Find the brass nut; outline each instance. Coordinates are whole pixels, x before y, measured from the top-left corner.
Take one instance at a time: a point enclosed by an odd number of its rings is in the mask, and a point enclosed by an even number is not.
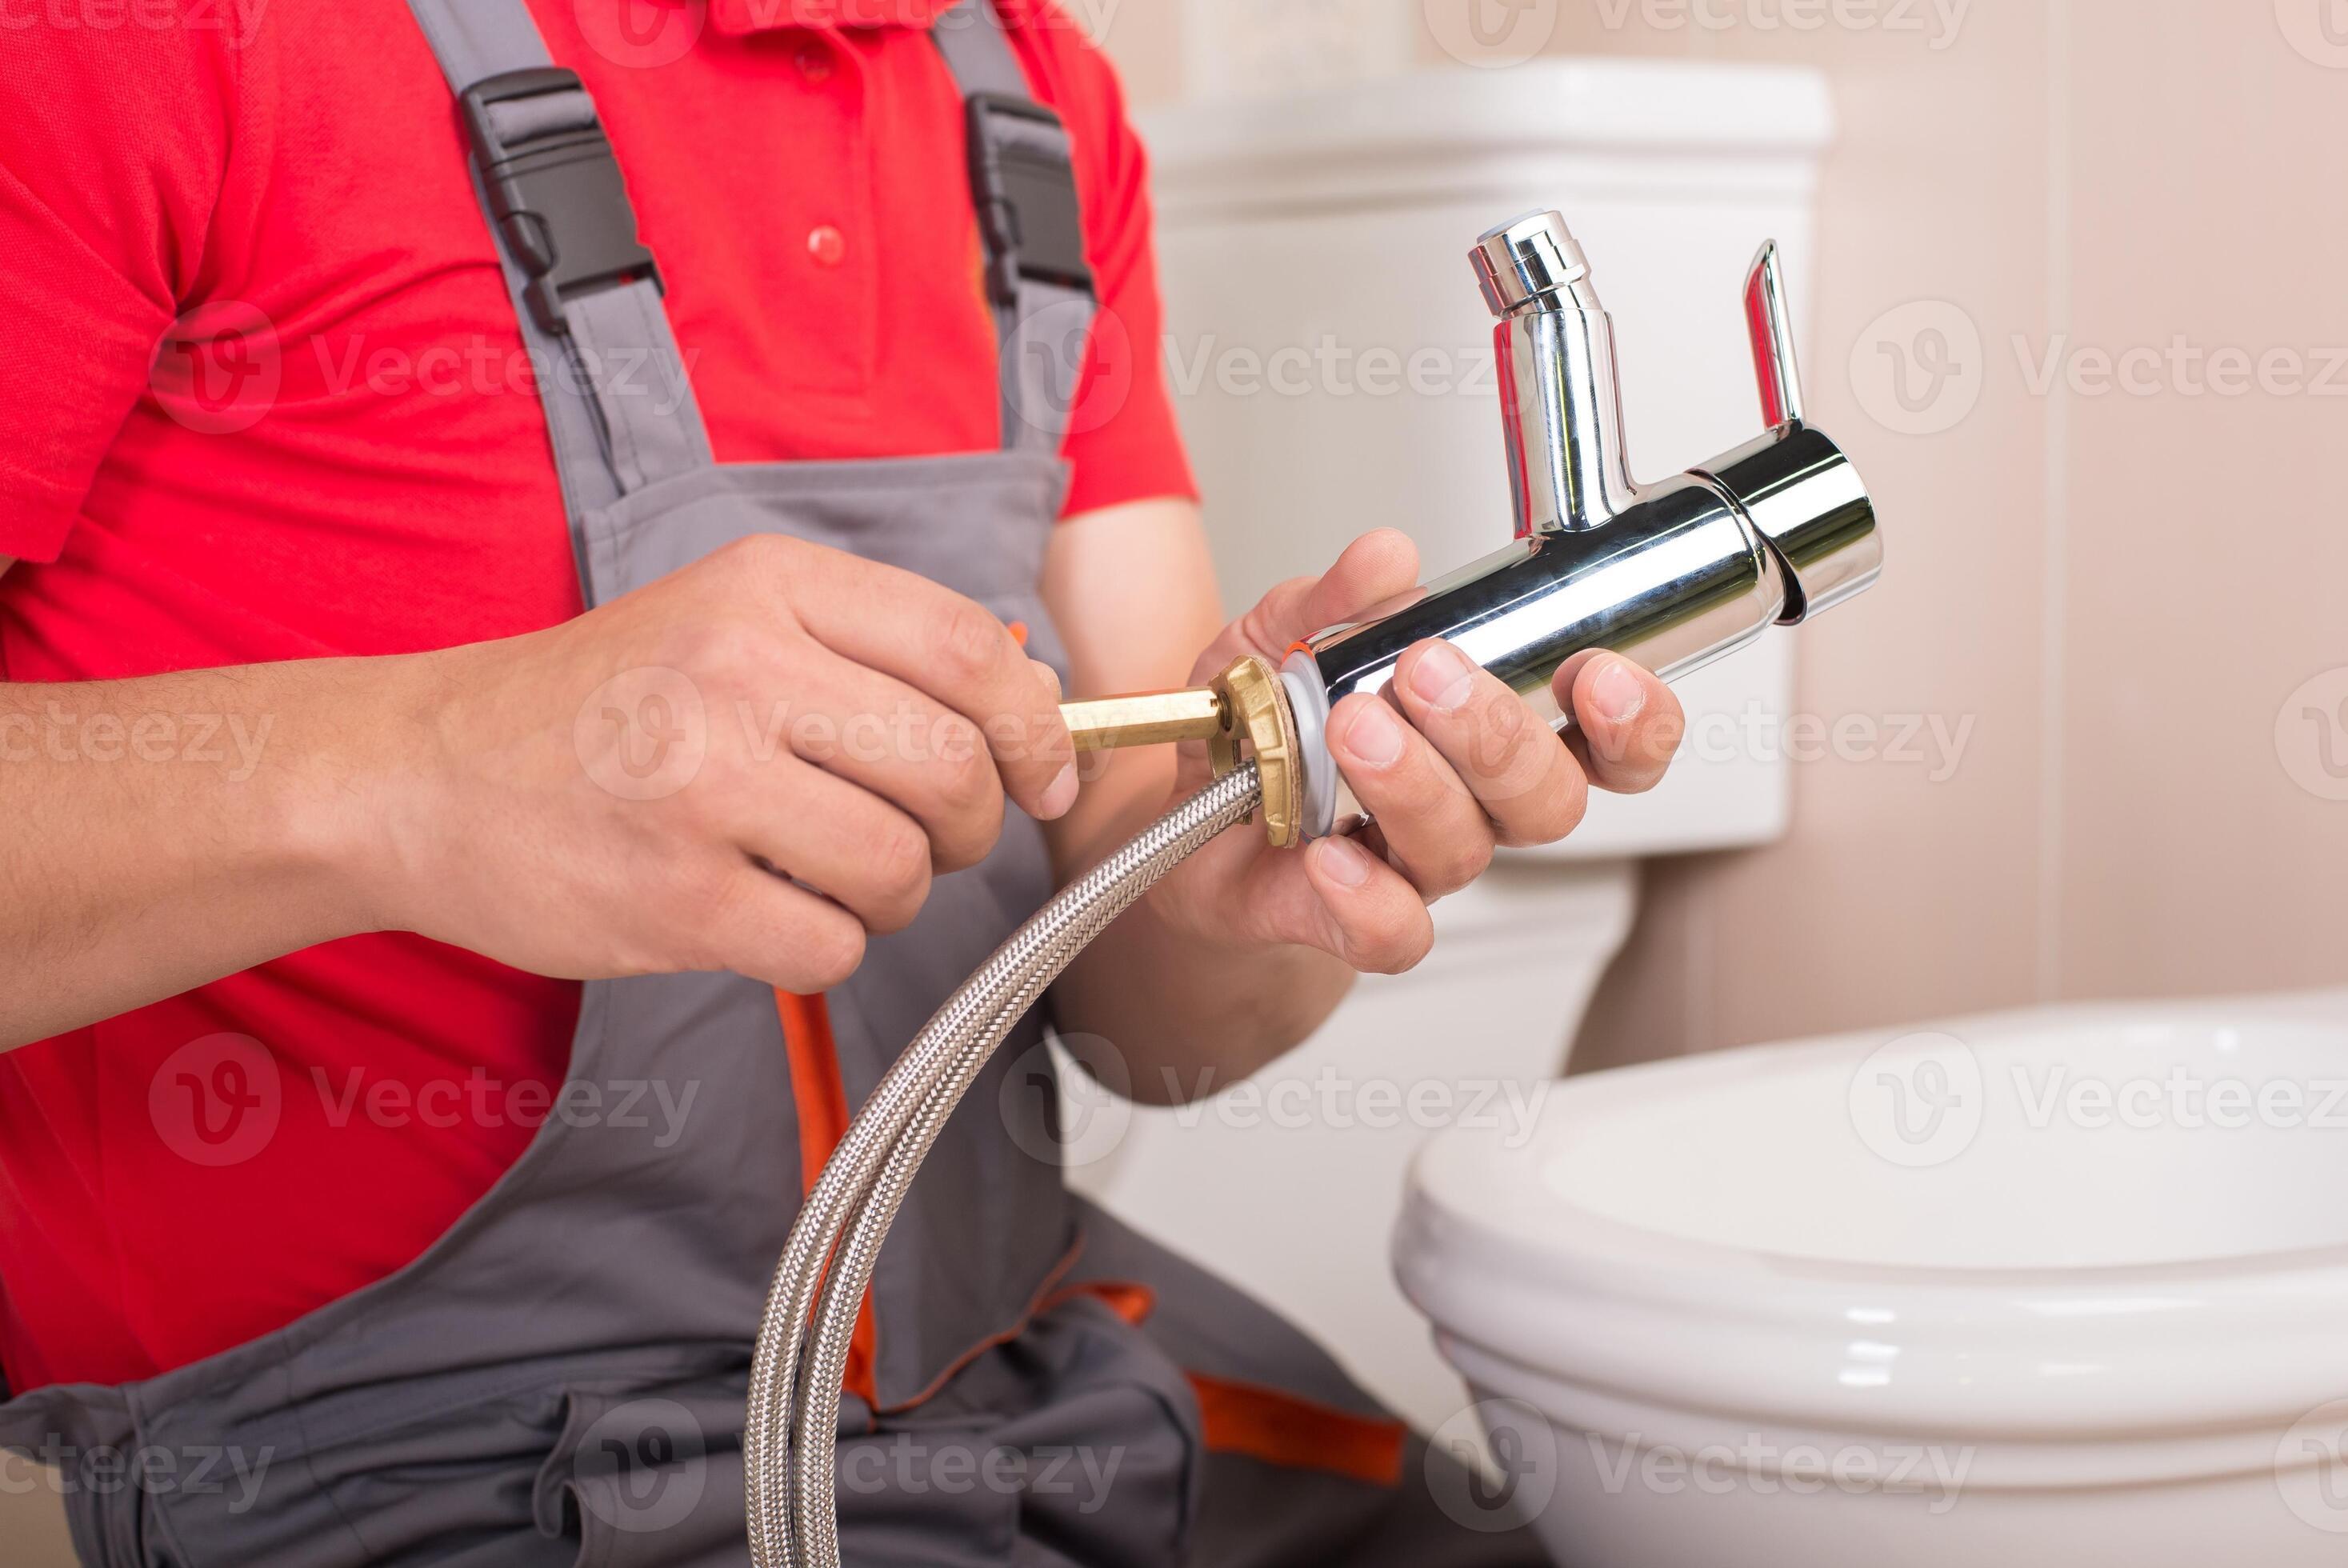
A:
[[[1267,841],[1275,848],[1290,848],[1301,841],[1303,793],[1296,733],[1287,696],[1273,667],[1262,658],[1248,655],[1236,660],[1216,677],[1211,687],[1222,697],[1228,716],[1224,731],[1209,743],[1217,776],[1230,772],[1243,759],[1240,746],[1243,740],[1261,771]]]

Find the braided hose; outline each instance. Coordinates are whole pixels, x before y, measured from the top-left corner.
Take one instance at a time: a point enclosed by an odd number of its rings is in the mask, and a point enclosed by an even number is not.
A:
[[[860,1306],[891,1226],[919,1169],[951,1115],[1004,1038],[1059,975],[1113,920],[1191,853],[1256,810],[1263,796],[1259,769],[1249,761],[1189,798],[1037,911],[933,1016],[866,1102],[802,1207],[776,1270],[758,1332],[746,1419],[745,1457],[749,1543],[756,1568],[840,1568],[835,1499],[835,1441],[846,1364]]]

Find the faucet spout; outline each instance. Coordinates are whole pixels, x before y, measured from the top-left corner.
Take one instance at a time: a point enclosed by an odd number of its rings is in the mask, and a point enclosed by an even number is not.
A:
[[[1612,320],[1599,301],[1584,255],[1558,212],[1529,214],[1486,232],[1470,253],[1486,300],[1497,317],[1494,342],[1517,536],[1600,527],[1634,504],[1641,493],[1628,469]]]

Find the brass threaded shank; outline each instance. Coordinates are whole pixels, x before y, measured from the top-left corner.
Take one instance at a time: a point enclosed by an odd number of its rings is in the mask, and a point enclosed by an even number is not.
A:
[[[1207,741],[1217,777],[1227,775],[1250,758],[1258,762],[1264,787],[1263,818],[1269,842],[1282,849],[1301,841],[1303,791],[1302,763],[1289,699],[1272,665],[1260,657],[1246,655],[1228,665],[1208,686],[1129,695],[1066,703],[1060,708],[1079,752],[1197,740]]]

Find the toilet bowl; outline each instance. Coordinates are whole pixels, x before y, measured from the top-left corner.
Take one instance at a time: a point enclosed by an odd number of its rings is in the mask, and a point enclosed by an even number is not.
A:
[[[1488,1435],[1498,1473],[1480,1495],[1529,1513],[1564,1568],[1770,1568],[1776,1564],[2258,1564],[2265,1568],[2348,1562],[2348,994],[2235,1002],[2042,1010],[1732,1052],[1595,1075],[1558,1086],[1521,1138],[1459,1129],[1436,1138],[1417,1158],[1395,1245],[1398,1277],[1479,1401],[1437,1434],[1445,1445]]]
[[[1739,289],[1756,244],[1774,234],[1785,248],[1797,321],[1806,319],[1817,170],[1832,126],[1823,79],[1801,69],[1555,58],[1498,72],[1453,68],[1306,94],[1177,105],[1144,117],[1155,174],[1168,380],[1199,479],[1226,607],[1237,613],[1279,580],[1323,570],[1355,535],[1383,525],[1410,533],[1430,574],[1504,545],[1513,525],[1488,315],[1468,265],[1467,250],[1493,222],[1525,209],[1560,207],[1608,280],[1635,470],[1656,477],[1750,437],[1756,416]],[[1408,975],[1367,978],[1312,1040],[1253,1081],[1179,1111],[1095,1104],[1090,1077],[1062,1073],[1070,1184],[1289,1315],[1397,1411],[1426,1426],[1458,1408],[1462,1388],[1392,1283],[1385,1254],[1410,1156],[1427,1134],[1451,1123],[1507,1126],[1563,1067],[1592,992],[1634,922],[1638,858],[1763,844],[1783,835],[1790,810],[1791,772],[1782,757],[1725,740],[1791,712],[1794,638],[1774,634],[1681,684],[1693,743],[1652,795],[1593,799],[1588,820],[1564,846],[1505,853],[1492,876],[1437,905],[1435,954]]]

